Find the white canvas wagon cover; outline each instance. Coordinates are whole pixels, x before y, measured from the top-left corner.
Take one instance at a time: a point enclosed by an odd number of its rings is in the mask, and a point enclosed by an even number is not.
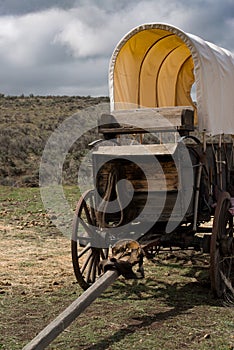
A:
[[[221,48],[194,35],[186,33],[171,25],[159,23],[143,24],[133,29],[119,42],[114,51],[110,62],[109,75],[109,82],[111,110],[148,107],[191,106],[195,107],[196,113],[195,123],[199,126],[199,130],[211,135],[222,134],[234,134],[234,55],[226,49]],[[191,96],[191,90],[194,83],[196,87],[196,104],[195,106]]]

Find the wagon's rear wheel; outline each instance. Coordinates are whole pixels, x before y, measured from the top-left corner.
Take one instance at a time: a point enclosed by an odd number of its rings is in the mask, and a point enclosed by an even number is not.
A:
[[[108,248],[97,248],[91,245],[96,235],[97,237],[97,225],[94,204],[94,190],[87,190],[81,197],[77,204],[77,205],[73,222],[73,230],[71,243],[72,259],[75,276],[80,286],[85,290],[100,276],[101,272],[99,265],[100,261],[107,258],[108,254]]]
[[[219,297],[223,297],[229,293],[233,294],[234,288],[234,251],[233,218],[229,211],[230,207],[230,196],[228,192],[224,192],[219,195],[217,206],[215,211],[213,227],[211,239],[210,254],[210,268],[211,288],[215,295]]]

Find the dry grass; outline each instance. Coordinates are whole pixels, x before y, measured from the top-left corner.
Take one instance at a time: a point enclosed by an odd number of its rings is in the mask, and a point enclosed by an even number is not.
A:
[[[38,186],[38,173],[41,155],[48,139],[54,130],[67,118],[84,109],[101,103],[105,103],[109,101],[107,97],[99,97],[95,98],[88,96],[84,97],[78,96],[34,96],[25,97],[7,96],[0,96],[0,184],[14,186]],[[95,139],[94,132],[83,137],[73,148],[66,161],[64,172],[64,181],[76,183],[77,171],[71,174],[66,170],[71,162],[76,169],[75,164],[79,164],[79,161],[82,155],[82,151],[91,140]],[[91,123],[87,118],[93,118],[86,114],[83,121],[83,116],[80,112],[81,125]]]

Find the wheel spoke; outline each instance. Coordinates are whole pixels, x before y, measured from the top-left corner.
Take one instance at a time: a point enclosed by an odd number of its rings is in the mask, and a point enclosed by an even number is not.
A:
[[[233,218],[229,212],[230,204],[230,195],[226,192],[220,193],[220,195],[215,212],[213,229],[211,238],[210,267],[211,285],[212,289],[218,297],[226,297],[226,294],[234,291],[233,285],[232,276],[233,270],[232,257],[230,253],[228,242],[233,236]]]
[[[95,227],[96,225],[96,217],[94,208],[94,204],[93,197],[90,197],[90,207],[91,215],[92,223]]]
[[[86,202],[84,204],[84,210],[86,215],[86,219],[87,219],[89,225],[93,225],[93,222],[90,215],[90,208],[88,208],[88,206]]]
[[[225,285],[225,287],[227,287],[232,293],[234,296],[234,289],[231,282],[226,276],[223,272],[224,271],[220,270],[220,274]]]
[[[79,259],[90,249],[91,245],[89,242],[84,248],[78,255],[77,258]]]
[[[91,249],[87,257],[86,256],[86,260],[85,260],[81,269],[81,274],[83,274],[87,266],[90,262],[90,261],[92,258],[92,251]]]
[[[92,236],[92,235],[95,231],[88,226],[84,221],[83,219],[79,218],[78,219],[79,223],[81,224],[87,233],[91,236]]]
[[[86,275],[85,279],[87,283],[88,283],[92,282],[90,281],[90,277],[93,266],[93,264],[95,257],[93,254],[92,257],[89,261],[89,262]]]
[[[101,249],[100,252],[101,258],[104,259],[102,260],[107,259],[108,253],[108,249]]]
[[[94,283],[96,279],[96,275],[97,269],[99,262],[99,255],[100,254],[96,253],[94,258],[92,270],[91,275],[91,282]]]
[[[72,239],[71,243],[72,247],[72,259],[74,271],[76,277],[78,282],[83,289],[87,289],[91,284],[95,282],[96,278],[101,274],[101,270],[99,264],[100,261],[107,258],[108,254],[108,249],[98,249],[92,246],[92,241],[95,240],[97,234],[96,229],[96,221],[95,208],[94,191],[91,190],[84,193],[78,202],[74,216],[73,227]]]

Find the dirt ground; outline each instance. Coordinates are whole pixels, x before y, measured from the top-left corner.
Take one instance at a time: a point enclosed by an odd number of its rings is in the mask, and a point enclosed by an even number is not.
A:
[[[184,254],[170,259],[170,269],[168,269],[166,260],[156,259],[153,264],[146,263],[146,280],[139,282],[127,282],[121,279],[97,301],[67,330],[54,342],[48,348],[64,350],[73,349],[135,349],[218,349],[229,350],[234,349],[234,337],[233,308],[227,308],[212,298],[207,285],[207,259],[201,261],[201,255],[197,256],[195,260],[186,258]],[[82,293],[74,278],[71,261],[69,239],[58,234],[51,233],[47,230],[46,234],[35,228],[19,229],[12,225],[6,225],[1,219],[0,224],[0,340],[0,349],[9,350],[20,349],[54,318]],[[198,276],[191,268],[195,265],[202,264],[204,268]],[[184,263],[179,266],[180,260]],[[160,264],[162,268],[160,273]]]
[[[72,270],[70,252],[70,243],[68,239],[62,236],[55,236],[41,237],[40,234],[32,230],[27,230],[27,235],[21,240],[22,231],[10,226],[0,225],[0,233],[1,247],[0,252],[1,270],[0,293],[3,294],[5,293],[10,295],[14,293],[34,294],[43,291],[43,292],[52,290],[57,285],[70,282],[74,280]]]
[[[0,326],[0,349],[5,349],[10,350],[17,349],[21,349],[25,340],[29,341],[42,327],[44,318],[46,319],[51,312],[56,316],[56,306],[53,310],[45,313],[40,320],[40,315],[45,307],[45,300],[55,293],[64,286],[73,293],[75,280],[74,280],[70,254],[70,243],[68,239],[62,236],[56,235],[42,235],[36,230],[31,229],[23,230],[10,225],[5,225],[0,222],[0,313],[1,317]],[[61,301],[60,302],[58,297],[58,307],[63,308],[67,300]],[[38,320],[34,325],[30,326],[30,322],[34,318]]]

